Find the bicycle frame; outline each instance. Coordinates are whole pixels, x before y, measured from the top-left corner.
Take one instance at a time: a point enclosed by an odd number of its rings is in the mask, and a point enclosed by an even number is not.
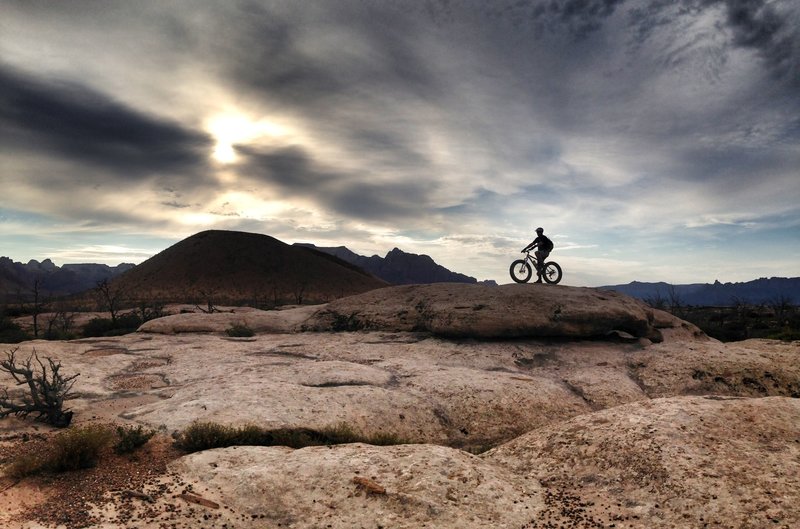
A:
[[[538,265],[539,267],[538,261],[535,256],[536,255],[531,255],[532,251],[527,251],[526,254],[525,260],[529,262],[534,270],[538,270]]]

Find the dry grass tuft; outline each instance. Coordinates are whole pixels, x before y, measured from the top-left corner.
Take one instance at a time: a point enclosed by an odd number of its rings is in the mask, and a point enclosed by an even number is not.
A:
[[[358,432],[345,422],[318,430],[303,428],[285,428],[269,430],[253,424],[237,427],[211,422],[194,422],[176,437],[176,447],[187,452],[195,452],[209,449],[233,446],[285,446],[293,448],[352,443],[361,443],[386,446],[387,445],[406,444],[410,442],[392,433],[380,433],[369,435]]]

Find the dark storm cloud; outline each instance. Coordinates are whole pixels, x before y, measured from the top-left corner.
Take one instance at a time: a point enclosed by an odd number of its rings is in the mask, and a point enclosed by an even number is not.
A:
[[[39,152],[57,152],[59,156],[105,170],[107,175],[138,179],[155,174],[192,174],[195,179],[201,174],[211,145],[209,137],[171,122],[139,112],[85,86],[73,83],[46,80],[28,75],[4,65],[0,65],[0,138],[5,145],[24,151]]]
[[[251,2],[239,4],[239,8],[226,11],[225,23],[217,30],[225,34],[208,48],[218,58],[222,74],[239,89],[265,102],[285,106],[315,121],[320,128],[331,127],[347,139],[351,131],[370,130],[377,121],[394,119],[403,104],[415,100],[434,101],[447,95],[446,87],[441,84],[429,61],[415,44],[420,20],[402,12],[386,8],[380,3],[364,3],[356,1],[310,4],[308,10],[283,10]],[[324,40],[334,31],[338,40],[328,43]],[[358,144],[358,137],[353,137],[354,145]],[[385,103],[382,107],[374,107],[379,102]]]
[[[723,25],[730,29],[732,36],[732,45],[742,48],[750,48],[756,50],[769,69],[780,79],[796,85],[800,82],[800,21],[783,16],[774,5],[762,0],[683,0],[678,6],[677,15],[695,17],[706,9],[719,6],[724,9],[726,19]],[[667,26],[675,21],[675,15],[666,15],[668,11],[677,9],[674,0],[655,0],[630,8],[629,15],[632,27],[636,29],[634,40],[641,43],[650,37],[655,28]]]
[[[335,171],[317,167],[309,153],[299,148],[293,147],[274,151],[259,151],[248,148],[237,148],[238,153],[245,158],[243,174],[248,175],[249,180],[279,190],[282,196],[289,198],[300,197],[313,200],[332,211],[348,218],[389,221],[404,217],[418,216],[431,209],[431,193],[437,185],[430,182],[403,182],[391,181],[383,183],[371,182],[368,174],[362,175],[343,174]]]
[[[755,48],[779,76],[787,79],[794,84],[800,85],[800,28],[795,24],[799,21],[792,22],[782,18],[772,5],[767,4],[764,0],[728,0],[723,3],[727,6],[728,21],[734,33],[734,43],[739,46]]]
[[[553,1],[545,1],[536,3],[533,12],[536,18],[542,18],[549,22],[548,27],[552,29],[554,22],[559,22],[565,25],[576,38],[584,38],[590,33],[599,29],[603,20],[613,14],[618,5],[622,4],[626,0],[569,0],[561,2]]]
[[[316,190],[323,189],[337,176],[331,174],[327,174],[312,167],[312,161],[307,152],[298,147],[290,147],[276,150],[262,151],[246,147],[238,147],[237,152],[246,158],[244,174],[255,177],[258,181],[265,182],[279,186],[282,190],[295,194],[314,194]]]
[[[337,211],[363,220],[388,221],[416,217],[419,221],[421,214],[430,217],[433,212],[433,206],[430,194],[435,185],[423,182],[396,182],[381,184],[350,182],[335,190],[330,194],[327,200],[330,206]]]
[[[336,74],[321,64],[316,64],[304,58],[298,49],[297,33],[299,27],[280,13],[254,2],[238,3],[238,8],[226,12],[225,23],[217,29],[224,34],[224,38],[211,43],[211,51],[222,58],[223,73],[239,85],[256,89],[261,95],[296,105],[313,104],[328,96],[346,89],[346,84],[339,80]],[[198,30],[190,28],[186,33],[190,34]]]
[[[792,86],[771,87],[773,98],[762,97],[763,79],[754,78],[734,92],[726,89],[715,102],[717,86],[734,67],[729,61],[732,47],[756,49],[765,67],[785,78],[798,46],[797,32],[771,5],[759,0],[702,0],[635,2],[616,0],[571,0],[519,2],[425,2],[339,2],[316,17],[259,6],[239,15],[232,46],[219,49],[233,84],[257,98],[302,116],[326,137],[363,162],[363,170],[345,176],[312,163],[313,150],[259,154],[257,173],[289,192],[315,199],[340,214],[366,219],[417,215],[424,205],[435,213],[425,176],[437,172],[437,158],[425,150],[424,137],[444,138],[446,149],[483,152],[500,180],[505,172],[545,173],[571,154],[565,142],[583,137],[612,142],[616,137],[620,160],[639,149],[650,154],[640,165],[625,167],[645,175],[744,186],[756,174],[792,163],[785,153],[759,152],[759,139],[745,130],[749,127],[796,141],[798,135],[778,129],[784,126],[772,113],[796,114],[799,103],[792,100]],[[464,192],[465,202],[446,211],[456,214],[497,209],[489,194]],[[378,173],[385,167],[413,183],[408,190],[371,182],[370,169]],[[567,170],[573,185],[594,185],[601,176]],[[708,102],[682,101],[676,91],[689,85]],[[427,40],[447,44],[434,55],[416,44]],[[715,27],[701,17],[712,7],[717,10]],[[539,187],[536,196],[559,195],[555,188]],[[327,42],[322,26],[343,37]],[[515,193],[527,197],[529,187],[517,184]],[[464,190],[471,185],[467,177],[457,185]],[[447,70],[449,59],[461,67]],[[473,170],[463,159],[465,176]],[[395,204],[388,197],[395,191],[399,197]]]

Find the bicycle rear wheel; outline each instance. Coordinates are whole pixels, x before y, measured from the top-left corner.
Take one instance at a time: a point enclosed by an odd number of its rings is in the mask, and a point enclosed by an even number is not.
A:
[[[526,260],[522,259],[513,262],[510,267],[510,274],[512,279],[517,283],[526,283],[530,280],[532,273],[532,268]]]
[[[547,262],[543,271],[542,276],[545,281],[550,284],[557,284],[561,281],[562,277],[562,272],[561,268],[559,264],[555,262]]]

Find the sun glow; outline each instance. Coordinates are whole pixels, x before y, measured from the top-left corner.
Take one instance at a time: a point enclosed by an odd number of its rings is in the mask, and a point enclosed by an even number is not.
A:
[[[242,218],[261,220],[280,215],[284,213],[293,206],[281,200],[267,200],[247,193],[237,192],[227,192],[219,198],[219,206],[214,209],[213,213],[217,215],[233,215]]]
[[[209,132],[216,140],[212,156],[217,162],[224,164],[234,163],[237,159],[235,146],[256,141],[265,138],[278,138],[286,135],[287,131],[284,127],[270,120],[265,119],[253,120],[240,113],[223,113],[208,120],[206,127]]]

